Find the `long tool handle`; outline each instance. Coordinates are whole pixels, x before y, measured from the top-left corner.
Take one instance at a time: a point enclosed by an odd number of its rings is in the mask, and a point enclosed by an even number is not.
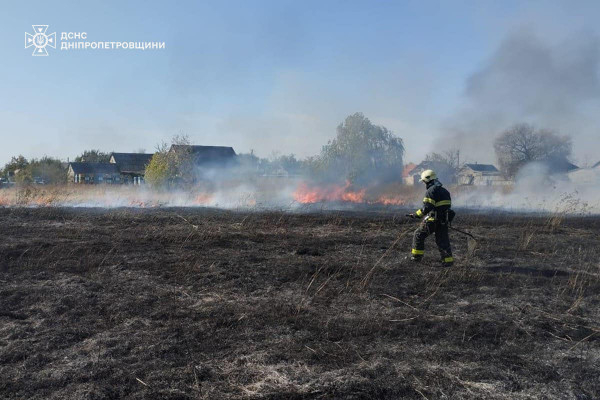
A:
[[[453,230],[468,236],[475,240],[477,240],[473,235],[469,233],[453,227],[454,226],[449,225],[449,228]]]

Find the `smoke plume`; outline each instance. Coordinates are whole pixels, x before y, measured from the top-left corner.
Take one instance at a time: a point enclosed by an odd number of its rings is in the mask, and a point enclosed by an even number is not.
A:
[[[598,132],[600,97],[600,40],[596,35],[588,32],[573,34],[561,43],[549,43],[529,30],[521,29],[510,34],[499,46],[485,63],[467,79],[464,95],[465,102],[462,108],[447,124],[451,134],[446,136],[446,143],[463,149],[466,154],[474,153],[487,159],[474,161],[492,161],[494,157],[492,144],[495,137],[503,130],[516,123],[527,122],[542,128],[573,136],[575,157],[591,157],[590,148],[600,158],[597,151],[600,147],[600,138]]]

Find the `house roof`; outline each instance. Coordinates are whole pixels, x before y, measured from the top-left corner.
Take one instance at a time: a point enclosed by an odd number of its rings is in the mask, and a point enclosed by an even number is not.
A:
[[[465,164],[464,166],[469,168],[473,170],[473,171],[482,172],[499,172],[497,168],[493,165],[489,164]]]
[[[566,173],[578,169],[579,167],[575,165],[570,162],[564,157],[556,157],[550,158],[540,161],[547,167],[550,174],[555,174]]]
[[[111,162],[114,158],[114,162],[118,165],[120,171],[125,173],[130,172],[143,173],[146,167],[150,162],[152,158],[153,154],[139,153],[111,153]]]
[[[197,163],[217,162],[231,159],[235,157],[236,153],[232,147],[218,146],[187,145],[186,145],[172,145],[169,151],[181,154],[188,153],[192,155]]]
[[[570,181],[579,184],[588,184],[597,185],[600,181],[600,168],[583,168],[581,169],[573,170],[567,173]]]
[[[69,166],[75,174],[118,174],[119,170],[117,164],[107,163],[78,162],[70,162]]]

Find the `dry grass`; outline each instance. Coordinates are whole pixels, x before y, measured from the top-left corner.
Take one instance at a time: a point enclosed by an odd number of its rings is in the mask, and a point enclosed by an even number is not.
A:
[[[203,209],[113,210],[0,208],[0,399],[63,399],[156,398],[175,399],[295,399],[343,398],[364,399],[525,399],[540,398],[595,399],[600,397],[599,367],[600,363],[600,251],[597,240],[600,229],[600,217],[564,217],[556,227],[549,226],[547,216],[459,214],[455,224],[477,236],[477,247],[470,247],[466,238],[451,232],[457,263],[452,269],[439,269],[432,239],[423,264],[414,265],[403,259],[410,249],[410,234],[398,235],[415,228],[413,223],[389,212],[247,213]]]

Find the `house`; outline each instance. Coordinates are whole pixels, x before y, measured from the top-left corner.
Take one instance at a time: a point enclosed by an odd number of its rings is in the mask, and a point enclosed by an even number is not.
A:
[[[594,187],[598,187],[600,184],[600,162],[598,162],[590,168],[584,168],[572,169],[565,174],[569,179],[572,182],[579,185],[588,185]]]
[[[464,164],[458,173],[458,183],[462,185],[489,186],[502,185],[506,185],[511,183],[511,181],[507,180],[495,166],[490,164],[481,164],[476,163],[472,164]]]
[[[581,168],[568,172],[566,175],[570,181],[576,184],[581,185],[589,185],[593,187],[598,187],[600,184],[600,162],[594,166],[590,168]]]
[[[122,182],[125,184],[132,183],[136,185],[142,184],[144,180],[145,170],[146,167],[150,162],[154,154],[138,153],[112,153],[109,162],[112,164],[116,164],[121,174]]]
[[[191,161],[197,166],[210,167],[220,167],[230,165],[236,160],[236,153],[232,147],[218,146],[186,145],[171,145],[169,152],[183,158],[190,157]]]
[[[99,184],[103,183],[108,184],[121,184],[121,175],[117,164],[113,163],[103,163],[81,162],[71,162],[69,165],[67,174],[69,183],[82,184]]]
[[[406,185],[414,185],[415,182],[413,177],[412,172],[417,166],[417,165],[411,162],[411,163],[405,165],[402,172],[402,183]]]
[[[575,170],[579,169],[579,167],[571,163],[567,158],[563,157],[554,157],[543,160],[537,162],[545,168],[549,175],[566,174]]]

